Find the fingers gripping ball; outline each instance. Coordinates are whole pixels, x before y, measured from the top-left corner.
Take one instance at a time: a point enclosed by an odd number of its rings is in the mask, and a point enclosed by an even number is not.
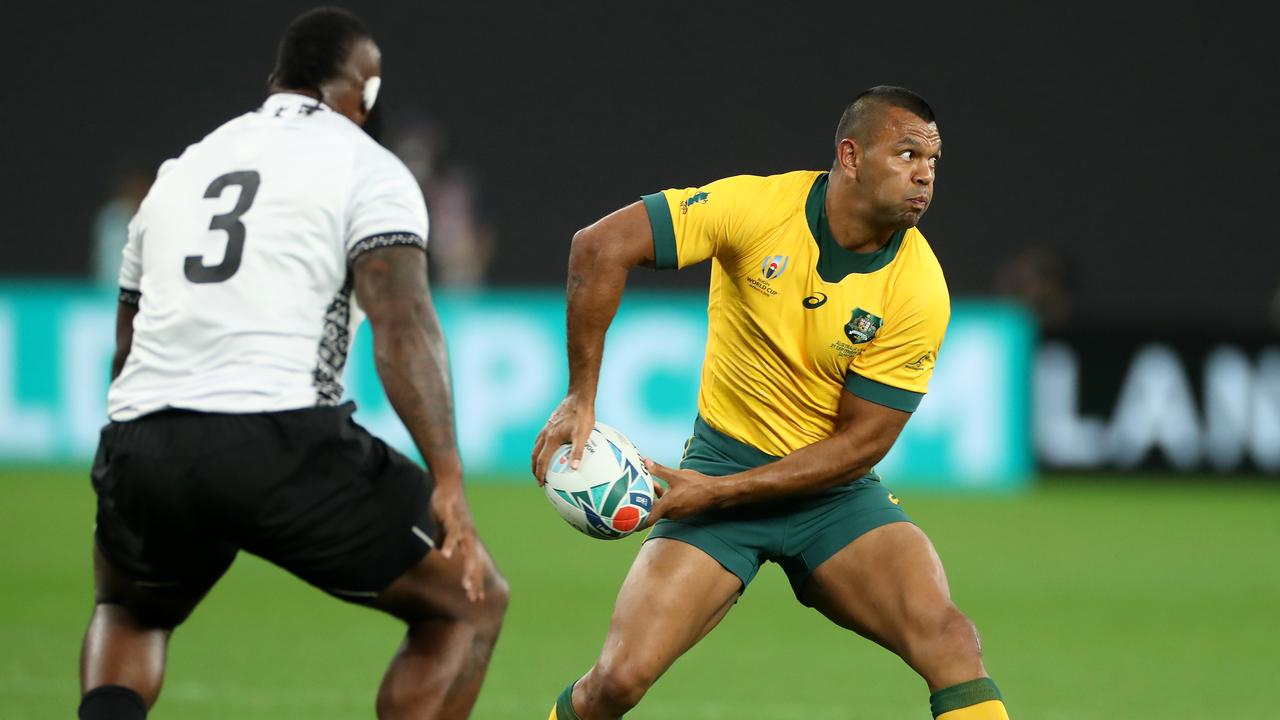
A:
[[[617,539],[627,536],[643,523],[652,509],[655,496],[654,483],[636,447],[616,429],[597,421],[584,447],[582,462],[576,471],[569,466],[571,444],[561,445],[552,456],[544,489],[551,504],[568,523],[585,534],[598,539]]]

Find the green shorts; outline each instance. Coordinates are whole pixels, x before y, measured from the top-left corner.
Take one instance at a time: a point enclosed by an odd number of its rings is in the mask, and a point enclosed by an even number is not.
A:
[[[899,505],[897,497],[881,484],[874,470],[867,475],[842,484],[814,496],[711,511],[678,520],[663,519],[656,523],[648,538],[672,538],[700,548],[741,580],[743,592],[766,560],[781,564],[799,600],[805,581],[818,566],[866,532],[883,525],[911,520]],[[718,432],[698,417],[680,467],[720,477],[747,470],[779,459]]]

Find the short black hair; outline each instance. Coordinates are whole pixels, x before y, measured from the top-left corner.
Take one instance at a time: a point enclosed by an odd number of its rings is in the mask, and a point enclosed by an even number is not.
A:
[[[928,123],[936,122],[935,113],[927,101],[917,93],[902,87],[886,85],[879,85],[860,92],[844,111],[838,124],[835,139],[837,144],[844,138],[853,138],[866,142],[866,137],[857,137],[866,131],[865,123],[885,107],[896,107],[907,110]]]
[[[361,21],[348,11],[334,7],[321,7],[307,11],[292,21],[286,30],[279,46],[275,68],[270,79],[275,86],[288,89],[307,89],[318,92],[323,84],[339,76],[357,40],[372,37]]]

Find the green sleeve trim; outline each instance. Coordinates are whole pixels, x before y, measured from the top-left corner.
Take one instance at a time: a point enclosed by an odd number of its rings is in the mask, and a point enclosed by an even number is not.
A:
[[[1002,696],[994,682],[989,678],[980,678],[940,690],[930,695],[931,713],[936,718],[945,713],[990,701],[1002,701]]]
[[[910,413],[916,411],[925,393],[919,393],[890,386],[862,376],[850,371],[846,376],[845,386],[849,392],[863,399],[898,410]]]
[[[642,200],[649,217],[654,242],[655,264],[656,269],[678,269],[678,258],[675,233],[668,203],[663,193],[659,192],[642,196]]]

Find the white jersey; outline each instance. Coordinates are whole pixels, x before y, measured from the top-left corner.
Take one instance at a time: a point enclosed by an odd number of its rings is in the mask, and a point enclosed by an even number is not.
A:
[[[131,222],[120,275],[121,301],[138,303],[131,348],[124,369],[108,391],[108,414],[115,421],[129,420],[164,408],[233,413],[276,411],[335,404],[342,395],[341,378],[349,343],[363,316],[352,297],[351,262],[362,252],[391,245],[425,246],[428,223],[422,192],[406,166],[348,119],[314,99],[284,92],[269,97],[263,107],[228,122],[160,167],[156,181]]]

